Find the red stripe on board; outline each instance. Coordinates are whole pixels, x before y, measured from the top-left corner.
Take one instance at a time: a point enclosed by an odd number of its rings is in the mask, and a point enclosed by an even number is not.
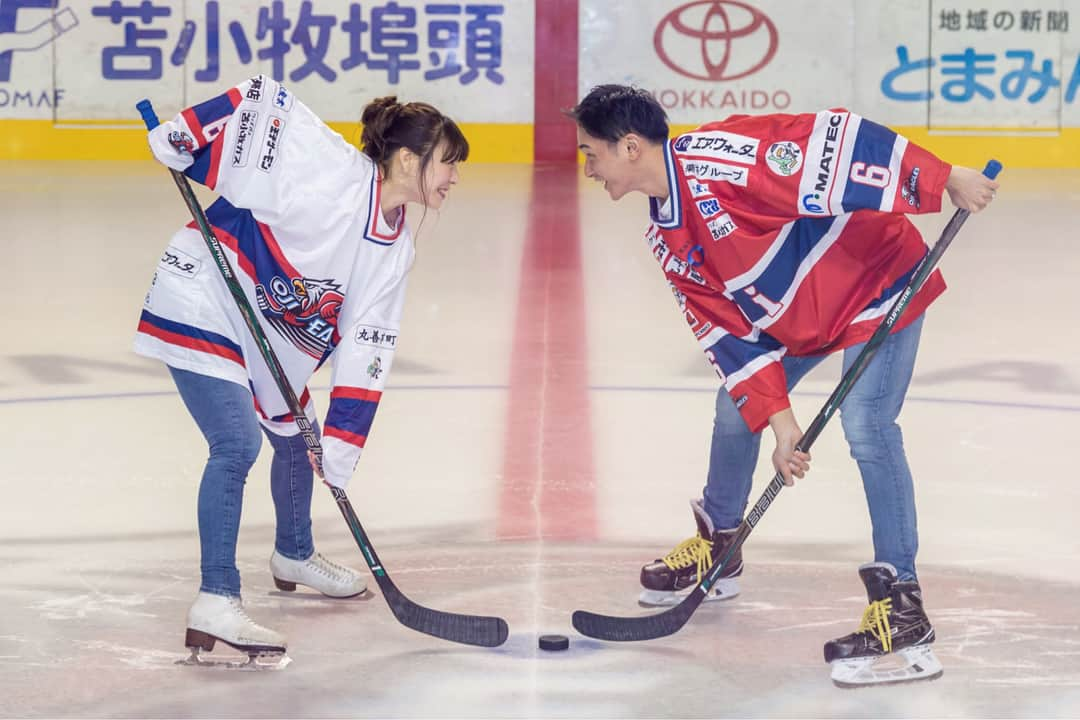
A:
[[[583,279],[579,237],[577,165],[534,167],[530,216],[523,257],[512,354],[506,443],[497,534],[500,538],[593,539],[596,534],[595,488],[587,377]]]
[[[534,57],[543,60],[534,64],[534,162],[562,162],[577,163],[576,125],[560,111],[576,106],[578,99],[578,0],[538,0],[535,4],[535,48]]]

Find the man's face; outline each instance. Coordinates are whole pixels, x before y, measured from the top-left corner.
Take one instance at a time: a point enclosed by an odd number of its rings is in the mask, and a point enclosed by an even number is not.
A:
[[[584,175],[602,183],[613,200],[618,200],[633,189],[632,182],[633,167],[627,152],[621,142],[612,142],[592,136],[579,126],[577,130],[578,147],[585,156]]]

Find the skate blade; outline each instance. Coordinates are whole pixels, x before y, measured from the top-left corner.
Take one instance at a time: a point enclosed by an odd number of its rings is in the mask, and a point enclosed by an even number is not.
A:
[[[682,591],[661,591],[646,589],[641,592],[638,598],[638,605],[646,608],[667,607],[677,605],[691,592],[695,589],[696,585]],[[713,587],[712,591],[705,597],[704,602],[731,600],[738,595],[740,591],[737,578],[726,578],[718,581]]]
[[[191,653],[188,658],[175,661],[176,665],[248,671],[268,671],[281,670],[288,666],[292,661],[288,655],[283,653],[251,653],[246,660],[210,659],[203,658],[200,653],[200,648],[191,648]]]
[[[907,648],[884,656],[842,660],[834,660],[832,664],[831,679],[836,686],[847,689],[906,683],[937,679],[943,675],[943,667],[929,646],[917,646]]]

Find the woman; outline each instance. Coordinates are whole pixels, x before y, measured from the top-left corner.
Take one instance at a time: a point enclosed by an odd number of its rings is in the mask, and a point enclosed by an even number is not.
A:
[[[362,151],[357,151],[279,83],[260,75],[215,98],[185,110],[149,133],[150,147],[158,160],[221,194],[206,213],[251,305],[261,313],[263,328],[309,418],[319,432],[306,382],[326,360],[332,359],[332,391],[322,433],[325,482],[344,488],[361,453],[393,360],[408,271],[414,258],[413,242],[404,217],[409,201],[438,209],[458,179],[456,164],[468,158],[468,143],[454,122],[426,103],[399,104],[394,97],[379,98],[363,109]],[[243,610],[235,558],[244,482],[261,446],[260,425],[272,444],[271,488],[276,514],[276,538],[270,566],[277,587],[290,592],[300,583],[335,598],[354,596],[366,590],[363,576],[314,552],[310,516],[313,476],[306,445],[201,236],[192,224],[176,233],[162,257],[144,303],[134,350],[166,363],[185,404],[208,443],[210,452],[197,497],[202,579],[199,593],[188,615],[186,646],[210,650],[218,639],[253,656],[285,653],[285,636],[252,621]]]

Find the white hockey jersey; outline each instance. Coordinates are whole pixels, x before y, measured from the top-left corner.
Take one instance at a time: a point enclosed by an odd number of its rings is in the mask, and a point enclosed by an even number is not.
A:
[[[217,97],[187,109],[149,133],[150,147],[158,160],[215,190],[221,197],[205,210],[245,293],[310,420],[315,421],[315,410],[306,386],[313,373],[329,358],[333,364],[330,407],[322,425],[325,479],[335,486],[345,487],[364,446],[395,354],[408,271],[415,254],[402,206],[389,224],[380,209],[381,178],[373,161],[339,136],[279,83],[259,75]],[[163,255],[145,299],[134,347],[137,353],[162,360],[170,366],[243,384],[251,389],[262,424],[279,435],[298,433],[286,404],[194,222],[175,234]]]

